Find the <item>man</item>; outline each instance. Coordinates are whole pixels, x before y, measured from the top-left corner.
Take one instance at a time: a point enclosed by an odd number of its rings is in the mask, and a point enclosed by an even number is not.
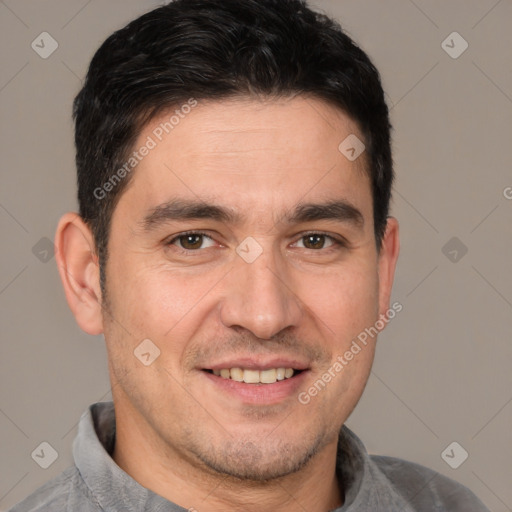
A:
[[[226,511],[485,511],[485,507],[468,489],[419,465],[392,458],[368,456],[360,440],[343,425],[362,395],[373,361],[377,334],[402,306],[389,302],[399,246],[397,221],[387,215],[393,177],[388,113],[378,73],[364,53],[327,17],[314,13],[300,0],[177,0],[139,18],[108,38],[93,58],[86,81],[74,104],[80,214],[64,214],[56,231],[57,260],[68,303],[80,327],[89,334],[105,334],[114,403],[94,404],[82,417],[74,447],[75,465],[11,510],[16,511]]]

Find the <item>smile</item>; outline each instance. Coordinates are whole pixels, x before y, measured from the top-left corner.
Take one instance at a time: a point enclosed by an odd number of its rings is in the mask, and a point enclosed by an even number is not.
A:
[[[233,380],[237,382],[243,382],[249,384],[271,384],[288,379],[301,372],[301,370],[295,370],[292,368],[278,367],[280,368],[271,368],[262,370],[252,369],[247,369],[235,367],[234,368],[230,368],[207,370],[210,373],[221,378]]]

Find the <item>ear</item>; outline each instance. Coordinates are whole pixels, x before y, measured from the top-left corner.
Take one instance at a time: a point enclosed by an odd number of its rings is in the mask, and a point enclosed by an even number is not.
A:
[[[68,304],[82,330],[93,336],[103,332],[100,279],[98,258],[96,254],[94,239],[91,231],[79,215],[75,213],[66,213],[59,221],[55,237],[56,253],[56,261]]]
[[[381,314],[387,316],[386,313],[389,309],[391,292],[394,278],[395,270],[400,248],[399,235],[399,230],[398,221],[392,217],[388,217],[385,233],[383,237],[378,260],[379,290],[379,319]]]

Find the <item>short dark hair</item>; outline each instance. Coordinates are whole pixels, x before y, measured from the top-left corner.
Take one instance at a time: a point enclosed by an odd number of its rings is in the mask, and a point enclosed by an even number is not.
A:
[[[182,105],[191,99],[220,100],[240,96],[256,96],[283,97],[298,94],[312,96],[338,107],[357,123],[363,135],[372,188],[375,236],[379,249],[386,226],[393,178],[389,117],[379,74],[367,55],[345,34],[339,24],[325,15],[311,10],[303,0],[175,0],[140,17],[114,33],[99,48],[92,59],[83,87],[74,101],[75,134],[79,213],[92,230],[99,259],[103,286],[111,215],[132,174],[114,182],[107,195],[103,187],[125,163],[141,130],[157,115],[172,107]]]

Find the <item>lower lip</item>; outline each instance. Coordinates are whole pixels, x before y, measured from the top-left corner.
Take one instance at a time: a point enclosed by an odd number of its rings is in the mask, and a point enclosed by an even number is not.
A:
[[[305,380],[308,370],[304,370],[290,378],[270,384],[250,384],[220,377],[205,371],[201,371],[217,389],[224,393],[237,398],[243,402],[251,404],[275,404],[298,394],[299,389]]]

